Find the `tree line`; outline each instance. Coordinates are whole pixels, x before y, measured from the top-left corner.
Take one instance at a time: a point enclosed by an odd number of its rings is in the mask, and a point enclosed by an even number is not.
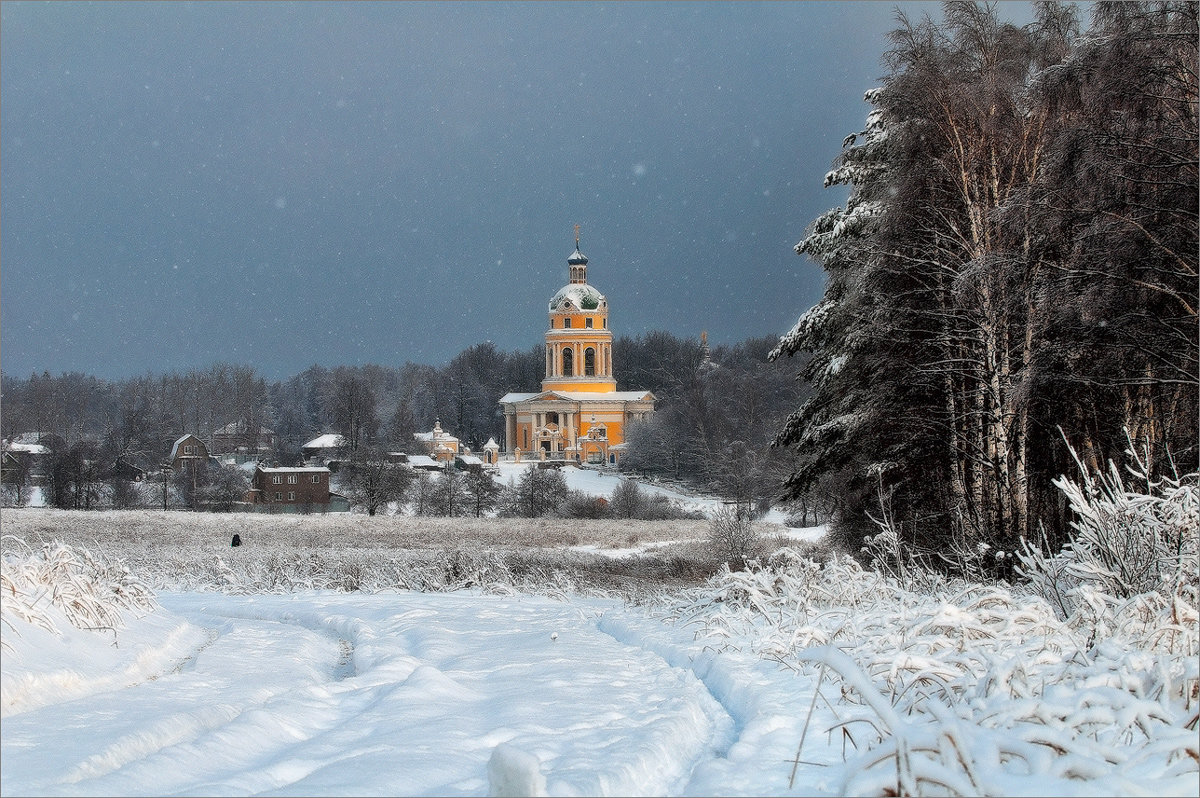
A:
[[[491,437],[502,443],[504,424],[498,399],[508,391],[537,392],[544,376],[544,347],[505,353],[488,341],[465,349],[442,368],[410,362],[396,368],[379,365],[325,367],[315,365],[285,380],[269,382],[251,366],[220,363],[201,369],[109,381],[78,373],[32,375],[26,379],[0,373],[4,412],[0,420],[4,439],[32,431],[62,439],[63,452],[57,452],[65,485],[91,485],[103,481],[106,469],[119,459],[152,470],[164,461],[178,437],[191,432],[207,442],[216,431],[234,425],[247,433],[247,443],[262,426],[273,430],[279,443],[269,457],[280,465],[299,465],[302,445],[323,432],[335,432],[347,437],[348,458],[360,464],[359,475],[368,480],[364,464],[386,451],[413,451],[413,433],[431,429],[436,420],[476,452]],[[650,390],[659,397],[658,412],[632,458],[639,469],[708,485],[717,471],[703,463],[707,452],[718,458],[732,446],[740,453],[751,447],[766,460],[772,430],[795,404],[799,388],[788,367],[765,362],[774,335],[710,349],[699,341],[656,331],[614,340],[614,365],[619,388]],[[90,489],[63,488],[69,506],[91,507]],[[755,488],[762,495],[773,489],[765,480]]]
[[[999,21],[993,4],[946,3],[941,21],[899,17],[881,86],[865,95],[872,107],[863,130],[847,138],[825,184],[849,186],[848,202],[814,220],[796,250],[816,261],[829,275],[825,296],[780,341],[773,358],[802,353],[812,393],[781,426],[776,442],[799,458],[787,482],[793,496],[816,490],[836,500],[839,538],[854,550],[883,524],[897,531],[907,550],[930,556],[1016,549],[1025,538],[1058,550],[1069,532],[1068,509],[1050,481],[1073,470],[1068,441],[1088,468],[1127,462],[1131,440],[1145,459],[1151,477],[1196,471],[1198,459],[1198,305],[1197,4],[1189,2],[1095,3],[1086,33],[1072,5],[1037,3],[1034,23],[1021,27]]]

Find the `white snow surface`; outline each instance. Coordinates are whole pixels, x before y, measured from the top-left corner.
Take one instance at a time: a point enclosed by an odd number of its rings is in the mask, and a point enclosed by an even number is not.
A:
[[[160,593],[161,609],[128,624],[114,649],[111,636],[76,631],[60,641],[24,628],[15,651],[4,656],[2,766],[4,794],[141,795],[477,795],[542,782],[551,795],[764,793],[778,791],[787,775],[778,749],[743,739],[795,728],[803,693],[785,673],[754,663],[763,673],[743,686],[745,695],[726,707],[705,684],[712,663],[698,667],[677,643],[653,638],[666,629],[626,613],[616,601],[476,594],[305,594],[274,597]],[[773,705],[764,726],[752,721],[764,699]]]
[[[894,731],[914,777],[948,780],[962,794],[1055,795],[1197,795],[1195,734],[1171,694],[1198,677],[1194,665],[1182,670],[1116,645],[1094,652],[1095,662],[1068,660],[1056,649],[1063,639],[1043,610],[992,591],[961,610],[937,600],[903,600],[896,614],[911,614],[911,641],[877,633],[889,626],[885,594],[836,648],[820,644],[848,628],[841,611],[819,613],[796,586],[820,582],[805,565],[789,575],[732,575],[716,590],[664,613],[601,598],[416,592],[234,596],[215,593],[159,593],[160,607],[112,633],[69,631],[60,639],[30,626],[4,637],[0,775],[5,795],[808,795],[881,794],[896,782],[890,760],[854,749],[881,726]],[[823,595],[840,589],[867,601],[879,580],[844,564],[818,587]],[[951,709],[921,683],[974,696]],[[966,632],[984,635],[981,651],[954,654]],[[973,758],[967,771],[948,769],[964,753]],[[900,681],[891,700],[878,689],[896,678]]]
[[[569,489],[576,490],[589,495],[611,498],[613,492],[622,480],[629,477],[614,471],[563,465],[561,469]],[[686,510],[700,512],[709,518],[723,503],[720,498],[683,492],[682,490],[637,480],[640,490],[649,495],[662,495]],[[776,507],[766,513],[760,520],[766,529],[799,541],[817,541],[824,536],[827,530],[825,525],[803,528],[787,526],[786,513]],[[525,463],[500,462],[497,466],[497,479],[504,484],[516,479],[529,465]],[[635,549],[624,553],[635,553]]]
[[[1195,715],[1200,677],[1193,620],[1170,637],[1128,621],[1104,640],[1087,640],[1085,619],[1059,621],[1045,602],[1003,588],[932,581],[920,590],[902,587],[845,559],[822,566],[798,558],[785,567],[722,575],[706,586],[655,605],[631,605],[608,597],[518,595],[505,588],[447,593],[310,591],[262,596],[162,590],[152,612],[125,611],[117,629],[77,630],[52,606],[47,608],[58,634],[5,613],[0,671],[0,784],[4,795],[875,795],[917,785],[921,794],[1086,795],[1200,795]],[[570,486],[600,495],[611,493],[618,477],[584,469],[566,469]],[[718,501],[643,485],[710,510]]]

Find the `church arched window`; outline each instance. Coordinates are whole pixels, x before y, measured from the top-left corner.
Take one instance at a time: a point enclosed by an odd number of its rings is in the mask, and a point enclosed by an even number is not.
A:
[[[562,357],[562,372],[563,376],[573,376],[573,351],[568,348],[563,350]]]
[[[584,372],[585,376],[595,376],[595,363],[596,357],[594,348],[588,347],[584,353]]]

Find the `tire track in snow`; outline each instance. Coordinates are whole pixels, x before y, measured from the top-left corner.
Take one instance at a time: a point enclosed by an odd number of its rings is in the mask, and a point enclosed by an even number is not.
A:
[[[143,760],[169,747],[193,741],[203,734],[228,724],[242,714],[242,710],[230,705],[220,704],[172,715],[156,721],[146,728],[120,738],[98,753],[90,756],[63,776],[60,783],[75,784],[85,780],[103,777],[137,761]]]
[[[741,737],[750,719],[746,708],[734,700],[729,690],[728,678],[718,678],[713,658],[705,657],[699,662],[681,647],[672,643],[652,640],[643,630],[634,629],[629,622],[606,613],[596,621],[597,629],[623,645],[649,652],[659,657],[669,667],[687,672],[704,690],[721,713],[713,719],[714,732],[705,751],[698,754],[686,772],[686,776],[671,790],[671,794],[685,794],[694,774],[707,760],[724,758]]]
[[[254,740],[253,729],[262,727],[265,718],[279,718],[267,724],[268,729],[290,724],[296,733],[281,741],[284,747],[321,735],[326,723],[304,728],[304,721],[327,717],[329,713],[314,712],[311,705],[326,700],[330,705],[338,703],[326,694],[326,689],[356,675],[353,644],[324,628],[315,630],[294,621],[248,613],[242,618],[218,613],[207,620],[218,620],[216,629],[191,613],[185,613],[204,629],[205,640],[188,655],[177,659],[173,667],[143,680],[123,685],[121,689],[110,694],[112,703],[125,707],[162,703],[162,691],[186,693],[198,686],[199,692],[188,709],[170,712],[157,718],[118,725],[116,739],[105,740],[102,748],[66,769],[52,780],[61,785],[86,783],[89,790],[111,784],[111,794],[120,794],[119,786],[131,772],[159,769],[177,779],[195,776],[179,766],[185,761],[205,768],[204,756],[196,756],[196,751],[228,749],[230,739]],[[284,681],[267,688],[242,691],[243,702],[212,701],[223,693],[220,682],[231,677],[218,663],[216,673],[203,658],[207,652],[221,662],[229,659],[231,648],[247,670],[270,672],[277,659],[278,645],[266,651],[256,650],[239,622],[297,627],[321,636],[337,654],[328,666],[314,660],[310,670],[322,672],[320,677],[300,686]],[[278,764],[278,749],[267,758]],[[311,641],[300,641],[299,649],[311,647]],[[289,638],[266,632],[278,642]],[[133,726],[127,731],[119,732],[119,725]],[[344,720],[340,718],[327,725],[335,726]],[[297,711],[297,702],[308,704]],[[257,748],[253,745],[245,745],[247,751]]]

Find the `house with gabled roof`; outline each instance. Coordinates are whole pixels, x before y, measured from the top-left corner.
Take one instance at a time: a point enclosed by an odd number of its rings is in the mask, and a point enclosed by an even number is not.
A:
[[[301,449],[305,462],[310,465],[319,466],[342,460],[346,455],[348,442],[344,435],[333,433],[327,433],[319,436],[302,445]]]
[[[168,461],[172,467],[177,470],[185,468],[194,468],[200,465],[206,465],[209,458],[208,446],[196,435],[190,433],[182,436],[174,442],[168,456]]]

